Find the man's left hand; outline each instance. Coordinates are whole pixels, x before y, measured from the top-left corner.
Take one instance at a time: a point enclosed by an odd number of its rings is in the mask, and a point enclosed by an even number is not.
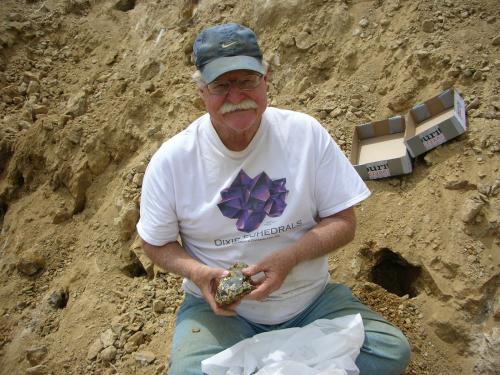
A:
[[[296,264],[295,257],[289,252],[281,251],[273,254],[265,258],[260,262],[254,265],[248,267],[242,270],[245,275],[252,276],[263,273],[262,277],[254,281],[255,289],[243,298],[245,299],[262,300],[268,297],[273,292],[280,288],[288,274]]]

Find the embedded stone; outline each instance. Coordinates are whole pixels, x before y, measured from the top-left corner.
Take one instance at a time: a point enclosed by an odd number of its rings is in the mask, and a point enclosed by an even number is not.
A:
[[[134,357],[137,362],[144,366],[153,363],[156,358],[155,354],[149,351],[144,351],[140,352],[134,353]]]
[[[114,346],[113,345],[117,337],[116,335],[111,328],[107,330],[100,335],[100,339],[104,347]]]
[[[104,362],[110,362],[114,360],[116,356],[117,352],[117,349],[113,346],[109,346],[101,351],[99,355],[101,360]]]
[[[135,333],[127,340],[127,343],[131,343],[137,346],[142,345],[140,344],[144,343],[145,339],[143,332],[139,331]]]
[[[36,274],[45,267],[45,259],[39,254],[36,251],[32,250],[22,254],[21,258],[16,265],[19,272],[28,276],[32,276]]]
[[[47,355],[48,351],[46,346],[40,346],[42,347],[38,347],[30,348],[26,349],[26,358],[30,364],[30,365],[34,366],[40,364],[45,357]]]
[[[88,350],[87,357],[85,357],[89,360],[94,360],[102,349],[103,349],[102,340],[101,342],[100,338],[97,338],[90,346]]]
[[[430,33],[434,31],[434,22],[431,20],[424,20],[422,24],[422,30],[425,32]]]
[[[481,199],[477,198],[470,198],[465,201],[463,208],[462,206],[461,218],[463,222],[467,223],[471,223],[475,218],[481,210],[482,208],[485,204]]]

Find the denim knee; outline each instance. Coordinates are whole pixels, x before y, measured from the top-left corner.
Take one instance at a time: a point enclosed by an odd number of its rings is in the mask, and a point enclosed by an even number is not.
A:
[[[410,361],[411,355],[411,348],[409,343],[405,336],[401,335],[399,344],[397,348],[394,352],[394,356],[395,374],[403,374]]]

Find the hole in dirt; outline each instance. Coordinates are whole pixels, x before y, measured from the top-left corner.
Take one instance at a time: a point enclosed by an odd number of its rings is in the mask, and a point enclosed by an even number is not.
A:
[[[125,12],[129,11],[133,9],[134,9],[136,1],[134,0],[120,0],[114,5],[115,9]]]
[[[53,307],[58,309],[62,309],[66,307],[69,297],[69,293],[67,289],[61,289],[52,292],[49,298],[49,304]]]
[[[135,258],[132,262],[122,268],[122,272],[127,276],[132,278],[137,277],[145,277],[147,276],[147,272],[143,266],[137,258]]]
[[[377,255],[377,260],[371,271],[371,281],[381,286],[388,291],[399,296],[403,296],[408,294],[411,299],[419,294],[416,285],[421,273],[421,267],[415,266],[409,263],[403,258],[399,254],[395,253],[388,249],[382,249]]]
[[[1,228],[3,223],[3,219],[7,211],[8,207],[7,203],[6,203],[1,200],[0,201],[0,228]]]

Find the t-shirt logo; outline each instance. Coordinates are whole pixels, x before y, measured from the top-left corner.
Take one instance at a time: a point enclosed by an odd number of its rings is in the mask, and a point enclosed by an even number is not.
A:
[[[266,216],[275,217],[281,216],[286,207],[285,200],[289,191],[285,189],[286,178],[271,180],[264,171],[252,179],[241,169],[237,176],[230,186],[224,189],[220,192],[222,199],[218,206],[222,214],[227,218],[237,219],[236,226],[239,231],[250,232],[258,228],[264,220]]]

